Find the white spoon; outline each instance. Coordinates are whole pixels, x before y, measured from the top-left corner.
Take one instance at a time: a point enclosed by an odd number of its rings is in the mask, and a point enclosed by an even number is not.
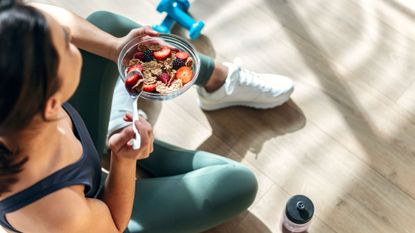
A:
[[[141,78],[138,80],[136,85],[141,85],[141,87],[138,92],[137,88],[134,88],[134,91],[129,91],[126,86],[128,92],[129,92],[130,96],[133,100],[133,130],[135,134],[135,139],[131,139],[133,140],[129,142],[132,143],[132,147],[134,150],[138,150],[140,148],[141,144],[141,138],[137,128],[135,127],[135,123],[138,119],[139,118],[138,113],[138,101],[139,97],[143,91],[142,89],[144,80],[142,73],[136,70],[135,70],[128,73],[126,79],[127,80],[133,75],[139,75]]]

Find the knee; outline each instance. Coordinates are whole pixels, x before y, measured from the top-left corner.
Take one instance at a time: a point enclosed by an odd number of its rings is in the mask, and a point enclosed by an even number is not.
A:
[[[107,11],[96,11],[87,17],[87,20],[102,30],[117,37],[121,37],[126,35],[130,31],[135,28],[141,27],[141,25],[123,16]]]
[[[116,16],[115,14],[108,11],[95,11],[87,17],[87,20],[95,25],[99,24],[101,21],[102,23],[108,20],[110,20]]]
[[[223,185],[222,183],[223,190],[228,196],[228,204],[233,211],[241,212],[245,210],[254,202],[257,192],[258,188],[258,184],[255,175],[246,167],[240,164],[236,165],[230,165],[227,169],[225,177],[222,179]]]
[[[246,201],[246,208],[247,208],[254,202],[258,189],[258,185],[257,180],[253,172],[246,167],[242,165],[238,165],[240,166],[234,171],[236,177],[237,177],[235,181],[238,185],[241,190],[241,192],[245,195]]]

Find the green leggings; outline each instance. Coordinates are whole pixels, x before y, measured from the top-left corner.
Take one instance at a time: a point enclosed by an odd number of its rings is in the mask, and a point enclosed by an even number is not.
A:
[[[156,140],[154,146],[154,151],[148,159],[137,161],[139,165],[151,174],[153,178],[148,178],[137,181],[132,218],[126,232],[178,233],[195,232],[200,232],[222,223],[247,209],[253,203],[257,190],[257,180],[251,171],[241,164],[221,156],[202,151],[187,150]],[[118,74],[116,64],[105,59],[83,51],[84,62],[80,86],[74,96],[70,101],[82,116],[99,152],[103,150],[105,144],[113,90]],[[94,12],[88,17],[89,21],[103,30],[116,36],[126,35],[131,29],[141,26],[124,17],[107,12]],[[201,54],[202,66],[198,84],[202,85],[207,82],[214,68],[213,60]]]

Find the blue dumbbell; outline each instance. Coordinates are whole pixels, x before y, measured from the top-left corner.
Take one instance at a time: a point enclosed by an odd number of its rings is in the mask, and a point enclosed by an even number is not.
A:
[[[189,30],[189,37],[193,40],[199,37],[202,29],[204,27],[204,23],[201,21],[196,21],[191,17],[187,13],[188,8],[190,7],[190,3],[186,0],[162,0],[157,7],[157,11],[161,12],[167,12],[167,16],[160,25],[153,26],[154,30],[164,33],[170,33],[170,29],[174,23],[176,21],[185,28]]]
[[[178,0],[178,2],[175,2],[171,3],[171,1],[163,1],[158,5],[157,10],[158,11],[161,13],[164,11],[168,10],[167,9],[168,4],[173,4],[173,5],[178,7],[184,11],[185,11],[186,13],[190,6],[190,3],[186,0]],[[160,25],[154,25],[153,28],[155,30],[162,33],[171,33],[170,30],[173,25],[175,21],[173,18],[168,15],[167,15]]]

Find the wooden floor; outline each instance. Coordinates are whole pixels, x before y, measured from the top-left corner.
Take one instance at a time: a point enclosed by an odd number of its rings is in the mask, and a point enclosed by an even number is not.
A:
[[[271,110],[256,110],[239,107],[213,112],[203,112],[197,105],[197,95],[194,89],[171,101],[153,104],[150,111],[157,138],[191,149],[201,149],[225,155],[250,167],[255,173],[259,182],[259,191],[255,202],[245,213],[207,233],[223,233],[227,232],[256,233],[281,232],[279,226],[281,213],[287,199],[293,194],[305,194],[315,202],[316,214],[310,232],[321,233],[415,233],[415,20],[415,2],[406,0],[247,0],[194,0],[189,11],[206,23],[203,36],[194,43],[200,51],[215,57],[219,61],[231,60],[238,55],[245,61],[245,67],[255,71],[278,73],[290,76],[296,83],[296,89],[289,103]],[[85,17],[95,10],[110,10],[124,15],[144,24],[159,24],[163,17],[155,10],[158,0],[100,0],[78,1],[43,0],[69,9]],[[178,34],[185,35],[184,30],[176,30]]]

